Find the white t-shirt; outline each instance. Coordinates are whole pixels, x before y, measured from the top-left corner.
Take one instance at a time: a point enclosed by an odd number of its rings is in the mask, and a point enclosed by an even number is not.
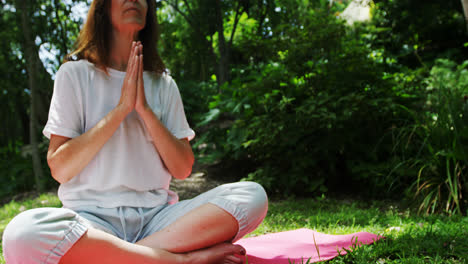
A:
[[[163,163],[141,118],[134,110],[124,120],[112,136],[86,167],[81,172],[66,183],[60,185],[58,195],[64,207],[71,208],[88,205],[93,205],[108,208],[123,206],[146,207],[154,207],[167,203],[174,203],[178,201],[178,195],[169,190],[171,175]],[[73,138],[81,135],[93,127],[117,105],[120,99],[123,81],[126,73],[108,68],[109,76],[86,60],[63,63],[56,74],[48,121],[43,131],[44,135],[48,138],[53,134]],[[186,119],[180,93],[174,80],[166,73],[159,77],[144,71],[143,76],[146,99],[151,108],[165,126],[175,137],[192,139],[195,135],[194,131],[190,128]]]

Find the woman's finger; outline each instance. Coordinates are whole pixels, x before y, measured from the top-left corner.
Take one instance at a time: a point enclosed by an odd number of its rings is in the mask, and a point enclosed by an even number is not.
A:
[[[136,84],[138,84],[139,78],[139,59],[138,61],[139,56],[137,55],[135,55],[134,58],[134,65],[135,63],[132,75],[133,76],[135,81],[136,81]]]
[[[132,44],[130,52],[129,59],[127,64],[127,68],[130,69],[131,69],[132,61],[133,61],[133,57],[135,53],[135,49],[136,43],[134,42],[132,42]]]
[[[140,89],[143,83],[143,75],[142,77],[143,66],[141,62],[142,60],[142,55],[138,55],[137,57],[138,71],[136,72],[137,78],[137,88],[138,92],[142,91]]]
[[[138,55],[136,55],[137,53],[137,46],[135,46],[133,54],[131,58],[130,57],[131,62],[130,69],[129,74],[130,72],[130,76],[133,80],[137,80],[138,68],[137,69],[138,63]]]
[[[137,56],[139,55],[139,47],[140,43],[138,42],[136,42],[135,45],[135,51],[134,55],[138,55]]]
[[[137,76],[138,80],[137,85],[143,84],[142,79],[143,81],[143,74],[142,74],[144,70],[143,63],[142,64],[143,59],[143,55],[142,50],[143,47],[140,41],[137,44],[137,51],[138,49],[137,56],[137,64],[139,65],[137,73],[138,77]],[[141,84],[140,82],[141,80]]]
[[[133,60],[134,54],[134,49],[133,45],[131,46],[133,47],[130,53],[127,65],[126,74],[127,72],[126,76],[126,80],[127,79],[131,77],[131,73],[133,69],[133,64],[134,64],[133,62],[134,58]]]
[[[140,80],[143,80],[143,73],[144,69],[143,58],[143,54],[142,54],[140,55],[139,56],[139,76]]]

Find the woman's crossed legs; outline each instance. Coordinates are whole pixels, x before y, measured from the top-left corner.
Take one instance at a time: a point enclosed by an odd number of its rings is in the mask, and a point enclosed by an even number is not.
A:
[[[143,238],[134,244],[97,229],[87,227],[77,219],[81,218],[71,210],[54,208],[58,210],[67,210],[68,220],[59,222],[68,227],[73,226],[64,237],[55,239],[62,242],[45,252],[33,252],[29,250],[34,258],[25,262],[56,263],[91,263],[150,263],[238,263],[242,261],[235,255],[242,255],[246,252],[242,247],[225,242],[230,241],[234,242],[257,227],[266,215],[267,207],[267,197],[262,187],[255,183],[242,182],[220,186],[191,200],[184,201],[168,206],[159,212],[156,217],[146,224],[142,234]],[[35,209],[26,212],[30,215],[19,219],[14,224],[10,224],[4,234],[4,254],[8,263],[21,263],[21,256],[15,256],[21,248],[27,249],[35,248],[39,251],[42,247],[37,244],[45,239],[28,239],[31,235],[38,236],[48,233],[42,222],[52,223],[61,217],[53,217],[55,213],[39,212],[46,209]],[[36,219],[42,219],[33,226],[36,232],[23,231],[23,235],[13,235],[14,226],[22,225],[20,219],[31,220],[31,215]],[[31,224],[31,221],[27,221],[23,224]],[[49,236],[46,240],[55,240]],[[45,220],[44,214],[48,216]]]

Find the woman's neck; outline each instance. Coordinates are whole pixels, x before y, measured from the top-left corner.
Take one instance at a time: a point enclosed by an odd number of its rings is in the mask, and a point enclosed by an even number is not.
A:
[[[110,52],[110,63],[109,67],[121,71],[126,71],[127,65],[129,58],[131,46],[133,41],[138,41],[138,31],[129,31],[121,32],[123,31],[118,31],[114,29],[112,33],[111,47]]]

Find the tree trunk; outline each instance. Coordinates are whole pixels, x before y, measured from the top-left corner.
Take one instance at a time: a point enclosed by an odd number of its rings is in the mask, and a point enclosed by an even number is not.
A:
[[[468,0],[461,0],[461,3],[463,8],[465,20],[465,22],[467,30],[466,34],[468,35]]]
[[[162,0],[173,7],[175,11],[182,15],[194,31],[201,36],[199,39],[208,52],[209,61],[215,66],[217,75],[217,81],[219,86],[230,80],[230,69],[229,69],[231,53],[231,47],[235,32],[236,32],[236,26],[239,21],[241,12],[240,13],[241,7],[240,2],[238,2],[233,30],[231,34],[231,38],[227,42],[224,36],[224,25],[223,12],[221,4],[221,0],[214,0],[213,11],[215,15],[216,32],[218,33],[218,51],[220,55],[218,60],[212,45],[212,41],[207,40],[206,36],[211,34],[202,31],[196,22],[197,18],[188,6],[188,1],[184,0],[184,4],[188,7],[188,12],[183,12],[179,7],[177,1]],[[206,2],[202,1],[202,4]]]
[[[216,26],[218,34],[218,47],[220,56],[218,66],[218,74],[217,79],[219,86],[228,81],[229,61],[229,48],[226,42],[224,35],[224,23],[222,13],[220,0],[216,0],[215,2]]]
[[[22,136],[22,140],[24,144],[26,144],[30,142],[30,133],[29,120],[27,112],[21,99],[22,99],[20,94],[19,93],[15,93],[14,98],[14,105],[17,116],[21,124]]]
[[[43,191],[43,174],[40,156],[39,155],[37,132],[37,98],[38,83],[39,77],[38,56],[35,56],[35,46],[34,37],[31,31],[31,24],[29,17],[28,6],[31,6],[28,0],[15,0],[16,10],[20,10],[21,20],[21,25],[23,32],[23,38],[24,36],[23,44],[25,57],[27,68],[31,99],[30,114],[30,120],[29,124],[30,130],[30,141],[32,153],[33,170],[36,184],[36,188],[39,192]]]
[[[207,51],[207,57],[205,65],[213,65],[217,72],[218,67],[218,63],[217,56],[214,51],[213,45],[213,41],[206,38],[207,34],[211,39],[211,36],[205,32],[203,32],[196,22],[196,18],[193,13],[190,9],[187,1],[183,1],[189,10],[186,14],[178,7],[178,1],[174,2],[167,0],[163,0],[168,4],[186,20],[189,25],[198,36],[197,41],[201,42],[201,45],[205,47],[205,51]],[[203,74],[204,81],[208,80],[207,79],[208,74],[207,72]],[[205,54],[202,51],[201,54]]]

